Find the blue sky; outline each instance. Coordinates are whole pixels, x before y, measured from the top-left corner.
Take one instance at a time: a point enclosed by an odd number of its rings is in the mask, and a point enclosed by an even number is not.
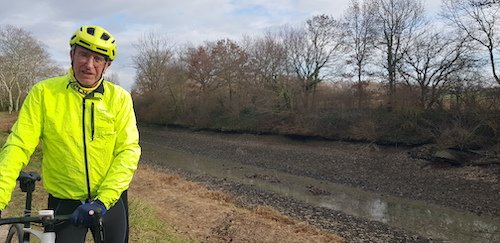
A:
[[[132,58],[135,52],[132,44],[137,42],[142,36],[152,31],[160,32],[174,43],[181,45],[189,43],[196,44],[206,41],[213,41],[224,38],[239,40],[244,35],[260,35],[267,29],[281,26],[285,24],[299,24],[311,17],[318,14],[324,14],[341,17],[348,5],[349,0],[195,0],[190,1],[158,0],[113,0],[87,1],[47,0],[43,1],[21,0],[4,1],[0,10],[0,25],[10,24],[28,31],[37,39],[44,43],[52,58],[63,67],[69,68],[69,38],[77,28],[83,25],[101,25],[110,31],[117,38],[118,48],[118,55],[109,71],[118,74],[121,85],[130,90],[132,85],[135,71],[132,66]],[[439,7],[441,1],[431,0],[424,0],[427,10],[434,11]]]

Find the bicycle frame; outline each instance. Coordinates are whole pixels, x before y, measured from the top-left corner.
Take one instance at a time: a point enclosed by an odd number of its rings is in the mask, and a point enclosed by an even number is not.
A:
[[[25,228],[24,227],[23,232],[31,234],[35,236],[39,239],[40,239],[41,243],[55,243],[56,236],[55,232],[44,232],[30,228]],[[23,241],[25,241],[24,238]]]
[[[56,236],[55,232],[44,232],[32,229],[33,228],[27,228],[29,229],[24,229],[24,232],[26,232],[36,236],[39,240],[40,238],[41,243],[55,243]]]
[[[17,228],[22,234],[22,238],[23,242],[29,242],[30,236],[33,235],[37,238],[40,239],[41,243],[54,243],[56,238],[55,232],[50,230],[52,229],[54,224],[61,222],[67,221],[70,216],[68,215],[64,216],[54,217],[54,213],[53,210],[39,210],[39,217],[32,217],[24,216],[26,217],[8,218],[4,218],[0,219],[0,225],[7,224],[14,225],[10,227],[12,228],[19,227],[15,225],[18,224],[19,226],[23,225],[22,229],[21,227]],[[31,227],[31,223],[42,223],[43,227],[45,231],[38,230]],[[28,227],[25,226],[28,225]]]
[[[41,180],[40,174],[33,172],[27,173],[22,171],[18,179],[21,191],[26,193],[26,197],[24,213],[24,217],[0,218],[0,225],[7,224],[13,225],[9,230],[20,231],[16,233],[22,234],[22,238],[23,242],[29,242],[31,234],[41,240],[42,243],[55,243],[56,235],[53,229],[54,224],[68,220],[70,216],[65,216],[54,218],[54,210],[39,210],[39,217],[31,217],[32,203],[32,194],[35,189],[36,182]],[[44,231],[38,230],[31,227],[31,223],[42,223]],[[18,224],[22,224],[22,228]]]
[[[55,225],[69,220],[71,216],[69,215],[54,216],[54,210],[42,210],[38,211],[38,216],[34,217],[31,216],[32,202],[32,194],[35,188],[36,181],[40,181],[41,179],[40,175],[34,172],[26,173],[22,171],[18,179],[21,191],[26,193],[26,199],[24,213],[24,217],[0,218],[0,225],[10,224],[9,235],[11,230],[17,231],[18,234],[22,234],[22,236],[18,235],[20,239],[24,242],[29,242],[32,235],[41,240],[41,243],[55,243],[56,235],[54,228]],[[96,227],[99,227],[96,231],[100,236],[94,237],[97,243],[104,242],[104,236],[103,232],[102,219],[100,215],[96,214]],[[41,223],[43,227],[43,231],[35,229],[31,227],[31,223]]]

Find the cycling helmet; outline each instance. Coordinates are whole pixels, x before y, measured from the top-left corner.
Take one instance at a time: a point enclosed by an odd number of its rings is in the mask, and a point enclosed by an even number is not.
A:
[[[115,40],[109,32],[103,28],[99,26],[82,26],[74,33],[70,40],[70,46],[77,45],[87,49],[104,55],[108,57],[112,61],[116,56],[116,47]]]

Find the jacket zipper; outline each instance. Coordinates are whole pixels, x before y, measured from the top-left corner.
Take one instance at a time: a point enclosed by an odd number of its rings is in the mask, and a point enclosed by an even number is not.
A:
[[[90,201],[91,199],[90,179],[89,176],[89,167],[88,163],[87,148],[86,137],[85,120],[86,100],[87,99],[83,98],[82,107],[82,120],[83,140],[84,159],[85,165],[86,178],[87,188],[87,192],[88,196],[87,201]]]
[[[94,104],[92,101],[91,106],[91,137],[93,142],[94,138],[95,130],[94,124],[95,126],[94,119],[95,119],[94,116]]]

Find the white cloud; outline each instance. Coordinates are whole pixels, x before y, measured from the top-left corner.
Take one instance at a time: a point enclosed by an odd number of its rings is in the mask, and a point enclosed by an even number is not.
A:
[[[299,24],[316,14],[325,14],[341,17],[350,0],[276,0],[272,1],[264,0],[196,0],[189,1],[167,0],[113,0],[89,1],[84,4],[65,0],[48,0],[44,1],[17,0],[3,2],[0,11],[0,25],[11,24],[31,32],[33,36],[45,44],[51,55],[61,66],[69,67],[69,38],[74,31],[82,25],[94,24],[103,26],[114,35],[118,43],[118,56],[110,70],[117,73],[123,86],[127,89],[131,88],[134,76],[134,71],[132,67],[132,57],[135,52],[132,43],[136,42],[146,33],[153,31],[160,31],[177,43],[198,43],[225,38],[238,39],[245,34],[251,35],[262,34],[267,28],[289,24]],[[429,8],[434,9],[439,6],[436,1],[426,0],[425,2]]]

